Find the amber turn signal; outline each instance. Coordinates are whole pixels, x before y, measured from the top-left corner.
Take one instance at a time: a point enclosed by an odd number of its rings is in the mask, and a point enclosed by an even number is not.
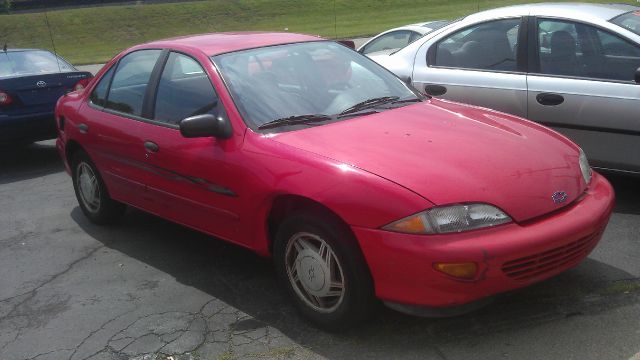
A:
[[[451,276],[454,277],[466,280],[471,280],[475,278],[477,274],[477,264],[473,262],[468,262],[464,263],[435,263],[434,268],[439,271]]]

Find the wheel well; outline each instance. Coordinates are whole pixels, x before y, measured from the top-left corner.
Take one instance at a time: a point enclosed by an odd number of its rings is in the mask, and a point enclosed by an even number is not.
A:
[[[79,151],[83,151],[82,146],[81,148],[80,144],[73,140],[69,140],[66,144],[65,154],[67,162],[71,165],[71,162],[75,153]]]
[[[289,214],[305,211],[328,216],[334,219],[339,223],[344,225],[349,232],[351,231],[348,225],[343,219],[330,209],[322,204],[308,198],[296,195],[280,195],[273,201],[272,206],[267,217],[267,224],[269,247],[269,249],[272,253],[274,240],[278,230],[279,226]]]

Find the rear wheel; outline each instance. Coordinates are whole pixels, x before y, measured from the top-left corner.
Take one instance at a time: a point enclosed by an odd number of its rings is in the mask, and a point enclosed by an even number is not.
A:
[[[74,154],[72,162],[72,174],[75,193],[80,207],[87,218],[97,224],[107,224],[115,222],[124,212],[127,207],[123,204],[111,199],[108,194],[106,187],[95,166],[86,153],[82,151],[79,151]]]
[[[292,297],[296,306],[302,314],[320,327],[329,330],[342,330],[366,320],[371,314],[376,304],[371,277],[361,252],[352,234],[345,225],[328,216],[321,214],[299,214],[288,218],[280,225],[274,246],[274,257],[279,278]]]

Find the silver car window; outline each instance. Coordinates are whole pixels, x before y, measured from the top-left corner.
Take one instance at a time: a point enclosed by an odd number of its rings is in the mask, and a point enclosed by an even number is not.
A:
[[[408,45],[409,43],[414,41],[421,36],[419,33],[408,30],[398,30],[382,35],[378,38],[367,44],[362,52],[364,54],[369,54],[382,51],[391,50],[393,51],[398,50]]]
[[[640,11],[634,11],[627,13],[617,17],[611,20],[611,22],[635,33],[640,35]]]
[[[517,71],[516,57],[519,28],[521,21],[519,17],[513,19],[505,19],[478,24],[460,31],[438,42],[436,46],[436,57],[434,65],[438,66],[458,68],[503,71]]]
[[[624,39],[618,36],[596,27],[576,22],[557,20],[540,20],[538,26],[538,53],[540,65],[540,72],[544,74],[622,81],[633,81],[635,72],[640,65],[640,48]]]

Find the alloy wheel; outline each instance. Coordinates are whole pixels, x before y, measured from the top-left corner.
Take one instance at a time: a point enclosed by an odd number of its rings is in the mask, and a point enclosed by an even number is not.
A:
[[[335,311],[340,305],[344,298],[346,285],[342,267],[331,246],[320,237],[310,233],[300,232],[295,234],[289,239],[285,254],[285,264],[288,278],[298,297],[314,310],[323,313],[329,313]]]

